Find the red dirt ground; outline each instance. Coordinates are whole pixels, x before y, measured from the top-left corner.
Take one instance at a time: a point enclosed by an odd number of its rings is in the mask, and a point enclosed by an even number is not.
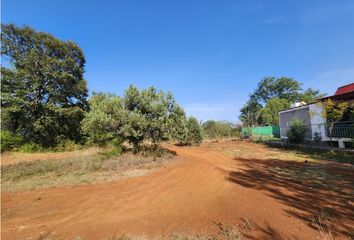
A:
[[[209,233],[217,231],[217,222],[235,226],[241,229],[246,239],[322,239],[317,229],[310,226],[311,216],[318,206],[332,207],[337,215],[333,233],[337,239],[351,239],[344,236],[354,224],[352,195],[338,196],[320,188],[315,190],[310,188],[304,183],[289,180],[280,175],[266,172],[266,165],[287,164],[268,160],[232,158],[204,146],[198,147],[185,147],[167,146],[177,153],[176,161],[156,172],[149,175],[115,182],[92,185],[85,185],[68,188],[54,188],[41,190],[2,194],[2,239],[43,239],[47,236],[55,236],[59,239],[73,239],[76,235],[86,239],[102,239],[117,234],[127,233],[133,235],[164,236],[174,232]],[[245,221],[251,222],[251,227],[242,229]],[[354,177],[352,172],[348,172],[350,178]],[[253,150],[257,151],[258,145],[254,145]]]

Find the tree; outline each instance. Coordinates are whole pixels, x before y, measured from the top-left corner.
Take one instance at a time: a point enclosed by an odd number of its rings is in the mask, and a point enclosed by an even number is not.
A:
[[[85,59],[82,50],[74,43],[70,41],[64,42],[47,33],[38,32],[28,27],[20,27],[11,24],[2,26],[2,43],[1,54],[9,67],[2,67],[2,97],[1,101],[2,111],[2,129],[21,135],[27,141],[33,141],[44,146],[53,146],[60,138],[67,138],[79,142],[81,134],[79,126],[87,106],[86,100],[87,96],[86,82],[83,78]]]
[[[239,118],[245,126],[252,127],[258,124],[259,122],[259,118],[261,113],[262,107],[263,106],[253,99],[250,99],[240,110],[241,113]]]
[[[203,139],[202,134],[202,129],[197,119],[193,117],[189,117],[187,125],[187,130],[188,128],[187,135],[187,142],[191,144],[197,144],[201,143]]]
[[[311,88],[309,88],[302,93],[300,93],[300,95],[299,100],[303,101],[307,103],[312,103],[316,101],[316,99],[321,98],[325,96],[325,94],[321,94],[319,90],[314,90]]]
[[[169,129],[170,139],[174,140],[178,142],[178,144],[184,145],[187,144],[188,124],[186,116],[184,111],[182,107],[178,106],[176,106],[170,117],[171,119],[171,125]]]
[[[297,81],[291,78],[284,77],[278,78],[273,77],[269,77],[262,80],[258,85],[256,91],[251,95],[260,103],[265,103],[269,100],[273,98],[287,99],[290,102],[297,101],[300,95],[299,93],[301,90],[301,84]]]
[[[301,83],[300,83],[292,78],[284,77],[278,78],[272,77],[268,77],[261,80],[258,85],[255,91],[250,95],[250,99],[248,101],[240,111],[240,119],[244,125],[249,127],[254,126],[258,124],[265,125],[276,122],[275,120],[278,116],[278,113],[274,110],[269,109],[261,111],[266,106],[268,101],[272,99],[282,99],[281,101],[285,100],[289,103],[297,101],[314,102],[316,98],[323,96],[323,94],[320,94],[318,90],[314,90],[310,88],[304,91],[301,87]],[[273,101],[272,106],[276,105]]]
[[[131,85],[125,92],[124,102],[127,113],[127,123],[125,127],[124,133],[127,138],[133,145],[135,150],[137,151],[141,142],[145,139],[149,139],[152,143],[155,150],[160,142],[168,139],[174,134],[174,130],[180,130],[181,126],[174,126],[175,123],[182,120],[177,118],[184,116],[184,112],[176,102],[172,94],[157,90],[153,87],[139,91],[135,86]]]
[[[333,147],[332,137],[332,133],[335,122],[336,123],[340,121],[349,108],[349,106],[348,102],[337,102],[330,99],[329,99],[324,102],[323,103],[323,108],[322,115],[326,120],[326,124],[329,130],[329,138],[330,136],[331,147]]]
[[[93,143],[103,146],[114,139],[121,138],[123,135],[124,127],[126,123],[127,115],[123,105],[123,100],[119,97],[114,95],[108,94],[98,93],[100,94],[95,94],[90,98],[89,103],[90,111],[85,114],[85,118],[82,122],[82,126],[84,133],[88,135]]]
[[[279,117],[278,115],[279,111],[289,108],[290,105],[289,102],[285,99],[274,98],[267,101],[265,108],[263,108],[261,113],[262,119],[263,124],[268,125],[279,125]]]

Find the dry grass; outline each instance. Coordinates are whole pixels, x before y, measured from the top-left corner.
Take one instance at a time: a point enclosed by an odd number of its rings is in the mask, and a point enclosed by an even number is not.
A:
[[[91,147],[93,148],[88,148],[80,150],[71,151],[59,152],[43,152],[33,153],[11,152],[5,152],[1,154],[1,164],[2,166],[20,163],[23,162],[30,162],[40,160],[57,160],[77,157],[80,156],[88,157],[97,154],[102,150],[96,147]]]
[[[222,141],[220,142],[211,142],[203,143],[203,145],[212,150],[218,151],[228,156],[232,157],[236,157],[246,159],[256,159],[269,160],[267,159],[278,160],[300,162],[304,162],[304,161],[317,163],[323,161],[323,160],[342,163],[348,163],[354,165],[354,156],[349,154],[341,153],[322,152],[310,151],[303,151],[271,147],[258,143],[259,144],[246,141]]]
[[[153,161],[152,157],[144,156],[140,154],[135,155],[129,152],[120,156],[112,157],[97,149],[87,149],[85,150],[75,151],[71,153],[62,153],[58,155],[51,153],[41,153],[25,154],[26,157],[24,161],[18,161],[17,163],[4,165],[1,167],[2,173],[2,191],[14,191],[52,187],[59,186],[68,186],[109,181],[137,176],[142,176],[166,164],[172,158],[173,154],[168,154]],[[19,159],[22,153],[11,153],[12,158]],[[39,155],[39,159],[35,160]]]

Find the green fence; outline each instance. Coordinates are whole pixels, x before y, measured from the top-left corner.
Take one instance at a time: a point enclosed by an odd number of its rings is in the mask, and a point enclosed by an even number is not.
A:
[[[242,132],[243,136],[251,136],[249,135],[256,136],[267,136],[280,137],[280,130],[279,126],[264,126],[262,127],[242,128]],[[251,135],[250,133],[251,130]]]

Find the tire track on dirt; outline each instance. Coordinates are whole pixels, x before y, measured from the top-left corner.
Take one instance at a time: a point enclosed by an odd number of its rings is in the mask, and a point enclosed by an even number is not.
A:
[[[2,193],[2,210],[3,216],[2,230],[4,239],[23,239],[27,237],[37,237],[44,234],[58,235],[64,238],[80,236],[86,239],[100,239],[122,233],[156,235],[170,234],[172,232],[214,232],[218,229],[213,220],[229,224],[237,225],[241,223],[241,218],[250,219],[254,225],[254,231],[249,234],[261,239],[264,234],[263,230],[270,229],[284,238],[297,239],[315,239],[316,232],[299,220],[286,215],[285,211],[287,207],[270,197],[265,193],[238,185],[229,181],[228,176],[230,170],[241,171],[238,162],[217,152],[201,147],[190,147],[184,148],[168,145],[167,147],[177,153],[176,161],[156,172],[149,175],[115,182],[80,186],[68,188],[54,188],[42,190],[11,193]]]

